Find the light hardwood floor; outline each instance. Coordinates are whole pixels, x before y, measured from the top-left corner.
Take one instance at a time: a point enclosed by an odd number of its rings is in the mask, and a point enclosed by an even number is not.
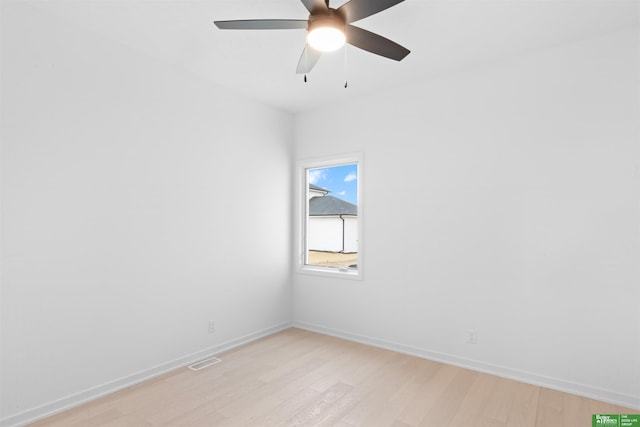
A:
[[[482,427],[486,426],[577,427],[591,426],[592,413],[639,413],[630,409],[389,351],[293,328],[218,355],[221,363],[197,372],[180,369],[33,424],[33,426],[107,426],[111,427],[180,426],[384,426]]]

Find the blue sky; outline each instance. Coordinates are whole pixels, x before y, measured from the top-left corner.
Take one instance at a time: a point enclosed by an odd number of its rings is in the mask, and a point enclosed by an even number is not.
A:
[[[342,199],[351,203],[357,205],[357,164],[351,164],[349,165],[335,166],[331,167],[310,169],[308,171],[308,178],[310,183],[331,191],[330,195]]]

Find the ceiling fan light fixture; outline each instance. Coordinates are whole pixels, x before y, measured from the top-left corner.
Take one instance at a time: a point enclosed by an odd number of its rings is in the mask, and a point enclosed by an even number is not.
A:
[[[308,34],[307,39],[308,44],[315,49],[324,52],[329,52],[337,50],[344,45],[346,39],[345,38],[344,32],[337,28],[330,26],[325,27],[320,27],[312,29]]]
[[[321,52],[329,52],[337,50],[345,44],[346,38],[344,33],[345,25],[344,19],[330,9],[327,14],[315,15],[310,15],[307,31],[307,43],[313,48]]]

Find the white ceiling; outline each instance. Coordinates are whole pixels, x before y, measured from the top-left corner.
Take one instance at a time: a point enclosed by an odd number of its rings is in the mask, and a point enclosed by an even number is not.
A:
[[[272,18],[306,19],[309,14],[299,0],[210,0],[202,1],[180,0],[87,0],[81,1],[51,0],[34,2],[37,6],[63,19],[85,27],[136,50],[248,95],[253,98],[292,112],[297,112],[363,95],[381,89],[462,69],[469,66],[640,25],[640,1],[597,0],[473,0],[462,1],[408,0],[376,15],[357,22],[356,25],[389,38],[412,51],[401,63],[348,47],[346,69],[344,50],[324,55],[309,76],[308,84],[294,71],[305,41],[305,30],[237,31],[216,29],[213,20]],[[338,0],[330,4],[335,8],[346,1]],[[346,77],[350,87],[343,88]]]

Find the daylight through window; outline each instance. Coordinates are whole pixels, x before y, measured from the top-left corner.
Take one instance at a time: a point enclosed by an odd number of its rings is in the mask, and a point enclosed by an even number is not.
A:
[[[304,265],[345,273],[357,274],[359,266],[359,211],[358,207],[359,199],[359,163],[344,164],[305,168],[306,182],[306,195]]]

